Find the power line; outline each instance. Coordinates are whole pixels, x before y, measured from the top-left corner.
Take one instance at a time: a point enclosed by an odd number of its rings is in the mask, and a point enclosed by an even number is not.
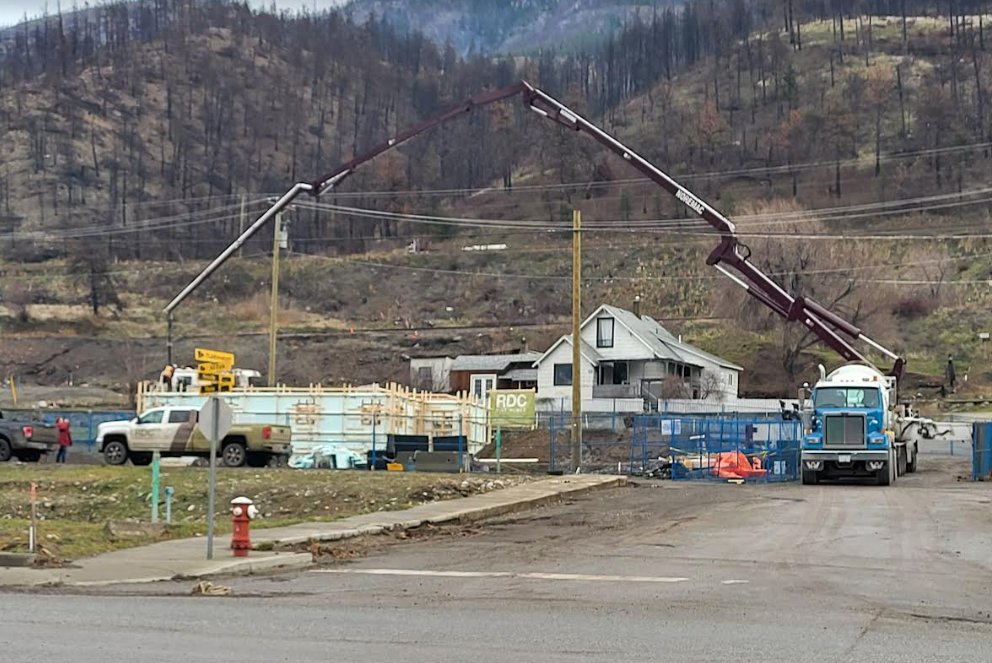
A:
[[[578,181],[554,184],[520,185],[505,189],[498,189],[490,187],[388,190],[352,192],[334,191],[333,196],[339,198],[374,197],[394,197],[428,195],[435,196],[445,196],[465,194],[502,193],[574,189],[603,188],[620,185],[651,184],[651,180],[644,178],[626,178],[603,181]],[[811,161],[791,165],[761,166],[746,168],[678,174],[675,178],[681,181],[734,177],[752,174],[787,174],[825,167],[860,165],[874,165],[874,156],[869,160],[856,157],[848,159]],[[977,142],[964,145],[922,149],[913,151],[881,154],[879,160],[883,162],[920,157],[992,148],[992,142]]]

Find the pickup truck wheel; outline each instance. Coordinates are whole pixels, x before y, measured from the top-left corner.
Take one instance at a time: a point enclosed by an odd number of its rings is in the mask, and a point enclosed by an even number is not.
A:
[[[28,451],[23,451],[17,454],[18,459],[24,462],[38,462],[41,457],[41,452],[36,450],[26,450]]]
[[[0,437],[0,462],[5,462],[11,459],[12,454],[12,450],[10,442],[6,438]]]
[[[246,464],[247,454],[244,443],[238,442],[231,442],[223,447],[222,455],[225,466],[232,467],[240,467]]]
[[[105,444],[104,449],[104,454],[105,460],[108,465],[124,465],[128,459],[128,449],[124,442],[113,440]]]

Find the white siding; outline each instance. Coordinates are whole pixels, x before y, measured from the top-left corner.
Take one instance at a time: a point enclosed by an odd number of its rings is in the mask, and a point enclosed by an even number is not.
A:
[[[427,358],[410,358],[410,385],[418,389],[426,389],[437,392],[446,392],[450,390],[450,369],[454,359],[448,357],[431,357]],[[421,367],[431,368],[431,385],[422,385],[418,372]]]
[[[604,360],[645,360],[654,358],[653,352],[639,340],[625,327],[614,319],[614,342],[612,348],[597,348],[597,319],[593,318],[581,331],[581,338],[598,352]],[[611,317],[605,314],[599,317]]]
[[[739,380],[738,372],[721,366],[709,365],[703,371],[701,378],[701,388],[704,393],[709,391],[706,400],[731,401],[736,401],[738,396]]]
[[[547,398],[554,399],[571,398],[572,386],[554,386],[554,364],[570,364],[572,360],[572,346],[567,342],[563,342],[538,365],[538,398],[542,399]],[[582,356],[581,384],[583,400],[592,398],[592,391],[595,380],[595,368],[586,358]]]
[[[662,360],[655,360],[657,361],[645,362],[642,379],[655,380],[665,379],[667,376],[666,362]]]

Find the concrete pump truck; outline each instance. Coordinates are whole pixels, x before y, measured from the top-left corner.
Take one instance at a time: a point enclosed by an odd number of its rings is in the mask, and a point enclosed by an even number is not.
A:
[[[706,261],[745,289],[747,293],[785,319],[801,323],[850,363],[827,376],[824,371],[812,391],[811,410],[803,415],[808,422],[801,453],[803,483],[815,483],[821,478],[847,475],[876,477],[880,484],[891,484],[902,468],[909,472],[916,468],[917,448],[914,439],[933,431],[932,422],[915,418],[895,407],[898,380],[902,377],[906,361],[862,333],[860,329],[809,298],[792,295],[750,262],[751,252],[737,234],[733,222],[643,157],[542,90],[522,80],[508,87],[484,92],[404,130],[313,181],[296,183],[183,289],[164,309],[171,322],[174,309],[246,242],[257,231],[304,192],[315,198],[332,190],[365,163],[431,129],[482,106],[517,96],[537,115],[590,138],[604,146],[685,205],[695,215],[706,221],[721,239]],[[892,369],[885,375],[844,337],[863,342],[895,361]]]

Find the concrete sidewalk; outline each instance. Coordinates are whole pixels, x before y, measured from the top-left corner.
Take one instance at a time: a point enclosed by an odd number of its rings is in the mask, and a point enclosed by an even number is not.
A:
[[[206,539],[202,537],[175,540],[113,552],[79,560],[72,567],[47,569],[25,568],[0,568],[0,586],[94,586],[161,581],[182,578],[196,578],[225,574],[246,574],[269,570],[304,568],[313,562],[309,553],[251,551],[249,558],[234,558],[228,548],[229,536],[214,538],[214,560],[206,561]],[[284,527],[255,530],[252,534],[253,545],[269,547],[302,543],[310,540],[333,541],[432,524],[480,520],[551,503],[595,489],[625,485],[625,477],[579,475],[546,479],[474,496],[425,504],[403,511],[379,512],[356,516],[336,521],[305,523]]]

